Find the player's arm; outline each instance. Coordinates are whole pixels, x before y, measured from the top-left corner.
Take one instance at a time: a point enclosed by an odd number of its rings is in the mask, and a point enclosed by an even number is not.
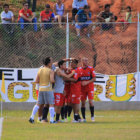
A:
[[[36,88],[34,89],[39,90],[39,84],[40,80],[39,71],[38,73],[35,81],[36,84]]]
[[[64,78],[69,78],[73,76],[75,72],[73,71],[72,73],[68,74],[68,75],[64,73],[64,72],[59,69],[58,68],[56,72],[57,74],[58,75]]]
[[[96,79],[96,77],[95,77],[90,80],[86,81],[82,81],[82,86],[85,86],[89,84],[94,82]]]
[[[82,86],[85,86],[89,84],[94,82],[96,79],[96,77],[94,69],[92,69],[91,72],[92,79],[87,81],[83,81],[82,84]]]
[[[51,70],[50,75],[50,79],[51,83],[55,83],[54,76],[54,71]]]
[[[64,78],[63,77],[64,81],[71,82],[77,82],[77,80],[73,78]]]

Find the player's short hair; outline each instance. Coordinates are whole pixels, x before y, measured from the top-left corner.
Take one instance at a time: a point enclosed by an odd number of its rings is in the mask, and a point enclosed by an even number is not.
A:
[[[60,60],[58,63],[59,68],[61,68],[59,67],[65,63],[65,61],[64,60]]]
[[[110,4],[106,4],[104,7],[105,9],[109,7],[110,9]]]
[[[24,7],[25,4],[28,4],[28,2],[24,2],[22,3]]]
[[[78,64],[79,61],[76,59],[72,60],[73,63]]]
[[[44,65],[48,65],[51,61],[51,57],[45,57],[47,58],[43,59],[43,63]]]
[[[3,8],[8,7],[9,9],[9,5],[8,4],[4,4],[3,7]]]

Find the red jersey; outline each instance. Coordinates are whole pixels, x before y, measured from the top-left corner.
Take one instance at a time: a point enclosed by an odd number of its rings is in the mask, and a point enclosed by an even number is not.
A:
[[[54,16],[53,12],[49,11],[49,13],[46,13],[45,9],[43,12],[42,10],[40,14],[41,20],[42,21],[50,21],[52,17],[53,19],[54,17]]]
[[[20,15],[21,13],[27,18],[29,18],[29,16],[32,16],[32,11],[29,9],[28,8],[26,12],[24,9],[22,9],[19,11],[18,22],[21,17]]]
[[[71,70],[73,71],[74,70],[75,72],[74,76],[72,77],[77,80],[79,81],[75,82],[71,82],[70,88],[72,93],[77,94],[81,94],[81,83],[82,82],[77,79],[80,79],[82,74],[81,68],[77,68],[75,69]]]
[[[89,66],[85,68],[82,68],[81,66],[82,71],[82,75],[80,79],[82,80],[80,81],[86,81],[90,80],[96,76],[95,73],[94,68],[90,66]],[[92,90],[94,89],[94,84],[92,83],[89,84],[85,86],[82,86],[82,88],[84,88]]]

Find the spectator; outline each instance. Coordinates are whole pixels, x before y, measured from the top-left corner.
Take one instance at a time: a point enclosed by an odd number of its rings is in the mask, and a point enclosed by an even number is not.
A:
[[[79,9],[83,9],[85,5],[88,5],[87,0],[73,0],[72,9],[72,20],[74,24],[75,22],[75,16],[77,13]]]
[[[62,19],[63,21],[65,17],[64,16],[65,8],[63,2],[62,4],[62,0],[57,0],[57,2],[54,6],[55,19],[57,19],[59,24],[59,27],[62,28]]]
[[[79,10],[75,17],[76,22],[75,26],[76,28],[77,36],[80,36],[80,30],[84,28],[87,28],[87,33],[88,31],[87,36],[90,37],[90,32],[92,29],[92,27],[91,22],[92,24],[91,17],[91,12],[89,10],[90,8],[87,4],[86,6],[85,4],[84,9]]]
[[[6,33],[11,34],[13,33],[14,27],[11,23],[15,22],[14,21],[14,17],[13,12],[9,11],[9,5],[8,4],[4,4],[3,8],[4,10],[1,14],[1,18],[3,27]]]
[[[42,24],[41,26],[42,30],[50,28],[52,28],[52,26],[51,22],[54,22],[55,15],[54,14],[50,9],[50,5],[48,4],[46,4],[45,9],[44,11],[41,11],[40,15],[41,23],[45,23],[47,24]]]
[[[132,16],[131,11],[132,11],[130,6],[129,5],[126,9],[126,20],[125,18],[126,21],[131,23],[132,21]]]
[[[99,22],[105,22],[107,23],[103,23],[102,26],[102,30],[108,30],[112,28],[114,26],[108,22],[113,22],[112,19],[114,20],[113,12],[112,14],[110,11],[110,5],[108,4],[106,4],[104,8],[106,9],[98,15],[97,18]]]
[[[120,22],[122,22],[121,30],[124,31],[128,28],[128,27],[130,22],[131,24],[132,20],[131,7],[129,5],[126,9],[125,18],[121,19]],[[129,22],[129,23],[125,23],[128,22]]]
[[[29,23],[34,22],[32,23],[37,23],[37,19],[30,9],[28,9],[28,3],[26,2],[24,3],[23,4],[23,9],[22,9],[19,11],[18,22],[22,24],[20,24],[22,31],[24,28],[24,23]],[[34,24],[34,30],[37,31],[37,24]]]

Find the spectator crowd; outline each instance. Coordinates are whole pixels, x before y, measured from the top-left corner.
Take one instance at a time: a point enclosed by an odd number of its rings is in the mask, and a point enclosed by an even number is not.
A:
[[[20,30],[24,30],[27,25],[27,23],[33,23],[34,30],[36,33],[38,29],[37,22],[40,21],[41,25],[40,24],[41,30],[45,30],[53,27],[53,22],[58,22],[60,28],[64,27],[63,26],[63,22],[65,22],[66,18],[66,10],[64,5],[61,0],[57,0],[57,1],[52,8],[49,4],[46,4],[44,10],[40,12],[40,17],[38,20],[35,13],[35,8],[36,6],[34,4],[32,10],[29,9],[30,4],[30,0],[27,0],[27,1],[23,3],[23,7],[18,13],[18,19],[17,21],[15,20],[13,12],[9,10],[9,5],[4,3],[3,7],[3,11],[1,13],[1,21],[4,29],[6,33],[11,34],[13,34],[14,30],[14,25],[10,23],[14,23],[18,22],[20,25]],[[72,25],[74,25],[76,29],[77,36],[79,37],[80,35],[80,31],[85,28],[87,28],[87,35],[89,38],[92,30],[92,14],[90,11],[90,7],[88,4],[87,0],[73,0],[72,7]],[[97,22],[103,22],[100,26],[102,30],[102,31],[109,30],[114,30],[114,25],[111,23],[117,21],[117,16],[114,15],[110,10],[110,6],[111,5],[107,4],[104,7],[104,11],[100,12],[97,16]],[[122,27],[124,30],[129,26],[123,23],[128,22],[132,22],[131,8],[129,5],[126,9],[126,16],[122,19],[119,21],[122,22]]]

